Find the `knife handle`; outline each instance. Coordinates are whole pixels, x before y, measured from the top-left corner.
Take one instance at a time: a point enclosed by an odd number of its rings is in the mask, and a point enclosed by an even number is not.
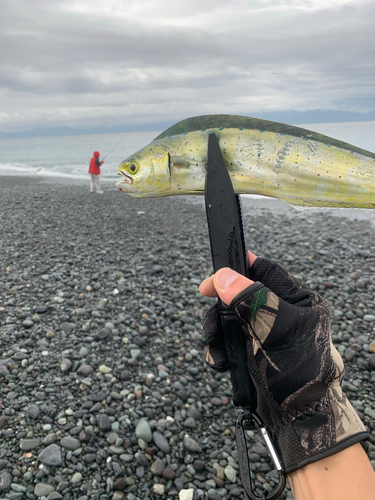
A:
[[[248,407],[251,411],[255,411],[257,404],[257,395],[255,387],[250,375],[247,364],[247,358],[246,339],[236,313],[231,309],[220,301],[220,314],[222,327],[224,332],[225,346],[229,362],[233,396],[233,402],[235,406]]]

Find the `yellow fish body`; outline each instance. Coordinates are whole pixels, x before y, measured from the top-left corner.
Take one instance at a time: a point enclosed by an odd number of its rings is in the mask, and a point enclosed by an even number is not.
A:
[[[362,208],[375,208],[375,154],[326,136],[300,128],[269,121],[240,116],[226,115],[205,115],[186,119],[174,125],[158,136],[150,144],[122,162],[118,168],[118,174],[123,177],[116,185],[117,189],[136,197],[156,197],[183,194],[204,194],[208,136],[212,132],[216,135],[236,193],[241,194],[256,194],[277,198],[293,205]]]

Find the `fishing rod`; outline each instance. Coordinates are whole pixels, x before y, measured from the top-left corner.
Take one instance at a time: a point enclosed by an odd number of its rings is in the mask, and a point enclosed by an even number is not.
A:
[[[118,143],[102,158],[102,160],[103,162],[105,158],[119,145],[128,134],[127,132]]]

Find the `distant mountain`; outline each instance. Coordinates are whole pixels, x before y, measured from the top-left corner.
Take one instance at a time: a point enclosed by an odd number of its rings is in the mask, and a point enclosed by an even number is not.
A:
[[[358,113],[342,111],[316,110],[299,112],[299,111],[290,110],[288,111],[278,111],[258,113],[245,112],[241,113],[242,115],[290,124],[299,125],[317,123],[353,122],[366,121],[375,121],[375,112],[362,113]],[[0,132],[0,138],[23,138],[42,137],[59,136],[82,135],[113,133],[118,133],[148,131],[157,131],[164,130],[173,124],[186,117],[180,117],[175,120],[171,120],[162,122],[153,122],[141,124],[128,124],[121,126],[112,127],[80,128],[67,127],[47,128],[35,128],[31,130],[10,133]]]
[[[115,133],[135,132],[144,131],[161,131],[175,123],[174,121],[165,122],[146,124],[135,124],[112,127],[82,128],[65,127],[47,128],[36,128],[29,130],[8,133],[0,131],[0,138],[21,138],[44,137],[60,136],[83,135]]]

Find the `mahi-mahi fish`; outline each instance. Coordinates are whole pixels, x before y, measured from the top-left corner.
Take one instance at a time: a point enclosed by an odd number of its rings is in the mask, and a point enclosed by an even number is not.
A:
[[[204,194],[206,169],[208,136],[211,132],[216,134],[236,194],[256,194],[280,199],[292,205],[361,208],[375,208],[375,154],[329,137],[301,128],[275,122],[241,116],[227,115],[204,115],[185,119],[172,126],[158,136],[149,144],[121,163],[117,172],[123,178],[115,184],[119,190],[135,197],[161,197],[171,195]]]

